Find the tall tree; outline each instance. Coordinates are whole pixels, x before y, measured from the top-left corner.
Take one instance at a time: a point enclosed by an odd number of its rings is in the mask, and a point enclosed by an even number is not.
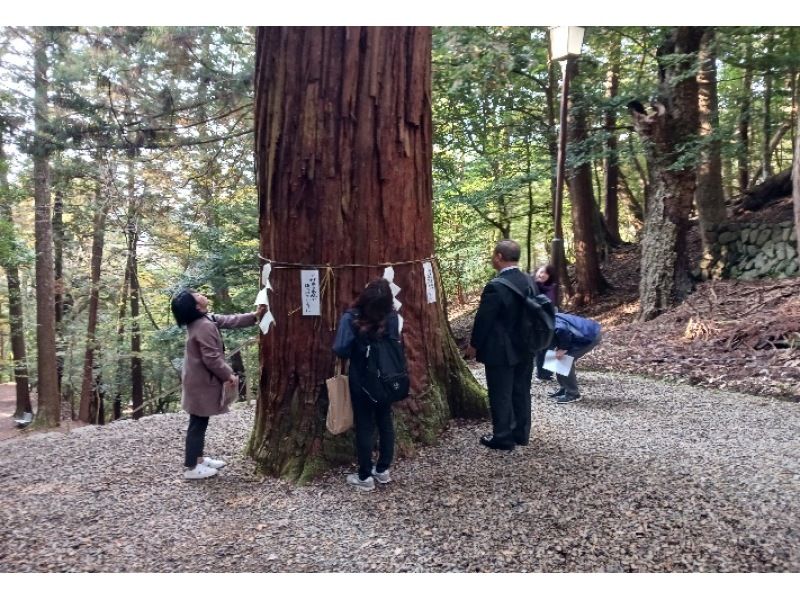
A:
[[[133,411],[133,419],[139,419],[142,415],[144,389],[141,347],[141,333],[139,324],[140,286],[138,268],[139,212],[139,203],[136,198],[135,177],[135,162],[132,157],[128,163],[128,197],[129,203],[127,225],[128,249],[128,265],[130,296],[131,358],[131,400]]]
[[[12,356],[14,365],[14,373],[16,400],[15,417],[20,417],[25,413],[32,413],[24,329],[24,311],[18,265],[19,255],[13,217],[11,192],[8,180],[8,166],[4,146],[4,123],[0,121],[0,214],[1,226],[9,227],[3,232],[7,242],[0,250],[0,265],[5,270],[7,281],[9,309],[9,324]]]
[[[704,249],[708,249],[710,244],[707,238],[707,225],[714,225],[722,223],[726,217],[725,199],[722,184],[722,169],[718,106],[716,62],[717,56],[716,47],[715,28],[707,27],[702,37],[698,59],[699,65],[697,76],[698,86],[700,135],[702,140],[700,160],[698,165],[697,184],[695,199],[701,225],[700,229]]]
[[[37,387],[38,403],[37,422],[47,426],[58,426],[60,422],[60,398],[57,374],[55,309],[55,279],[49,179],[49,161],[52,141],[48,132],[48,81],[47,30],[43,27],[35,27],[33,33],[34,63],[34,114],[35,136],[32,148],[34,175],[36,276],[38,382]]]
[[[352,446],[346,439],[332,438],[324,432],[325,404],[324,380],[333,373],[332,337],[337,318],[369,280],[383,273],[378,264],[396,261],[395,282],[401,287],[403,333],[412,383],[411,398],[396,408],[399,451],[408,451],[415,442],[431,442],[451,417],[475,417],[487,414],[485,398],[458,354],[445,319],[441,293],[436,303],[426,303],[422,264],[413,261],[433,255],[431,155],[432,149],[431,100],[431,30],[419,27],[270,27],[257,30],[255,89],[256,166],[258,182],[262,255],[278,262],[339,265],[364,264],[371,267],[338,268],[329,273],[322,298],[323,318],[304,317],[295,309],[300,299],[300,279],[296,269],[273,269],[270,304],[278,323],[262,340],[260,393],[249,451],[267,473],[303,480],[316,473],[329,462],[352,460]]]
[[[578,61],[568,61],[568,68],[572,70],[570,78],[573,82],[569,96],[567,128],[568,147],[572,150],[566,175],[566,179],[571,201],[572,224],[575,254],[575,267],[576,283],[574,293],[570,300],[573,305],[582,306],[592,302],[605,286],[599,265],[596,233],[594,223],[595,202],[592,181],[592,165],[589,157],[576,155],[586,143],[586,108],[582,82],[578,77]]]
[[[96,335],[99,307],[100,278],[101,274],[105,234],[106,219],[110,208],[110,201],[102,195],[102,159],[98,156],[95,162],[99,168],[95,182],[95,214],[93,222],[91,261],[89,309],[87,327],[86,345],[84,360],[79,415],[80,420],[88,423],[105,424],[104,406],[99,390],[100,373],[95,371],[95,353],[98,347]]]
[[[693,159],[688,159],[681,149],[697,136],[699,126],[698,109],[698,84],[693,74],[703,31],[702,27],[675,27],[659,48],[659,92],[654,114],[647,114],[642,106],[635,102],[629,103],[636,128],[646,141],[645,145],[651,172],[651,190],[646,212],[645,228],[642,243],[642,255],[640,285],[640,320],[650,320],[683,300],[691,289],[687,247],[688,222],[696,183],[696,173]]]

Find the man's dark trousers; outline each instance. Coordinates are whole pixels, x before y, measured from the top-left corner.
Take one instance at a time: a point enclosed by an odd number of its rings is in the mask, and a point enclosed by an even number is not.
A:
[[[521,356],[521,362],[514,366],[499,365],[495,366],[485,366],[488,391],[493,428],[493,440],[501,444],[509,444],[528,445],[531,427],[531,381],[534,365],[534,354]]]

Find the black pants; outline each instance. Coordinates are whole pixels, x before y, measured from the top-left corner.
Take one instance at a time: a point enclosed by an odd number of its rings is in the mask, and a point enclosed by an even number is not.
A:
[[[534,361],[534,355],[529,355],[515,366],[485,366],[494,439],[500,443],[515,443],[521,445],[528,445],[531,426],[531,397],[530,393]]]
[[[395,435],[391,404],[384,406],[378,406],[366,395],[358,389],[351,387],[351,399],[353,407],[355,434],[355,445],[358,462],[358,470],[359,478],[363,480],[371,476],[373,463],[372,459],[374,443],[374,432],[377,423],[379,455],[375,471],[382,473],[388,469],[393,459]]]
[[[545,349],[536,353],[536,375],[538,379],[545,380],[552,380],[553,374],[551,371],[544,369],[543,365],[545,356],[547,349]]]
[[[209,421],[209,417],[204,417],[190,414],[189,426],[187,431],[185,453],[185,466],[191,468],[196,466],[198,457],[203,456],[205,435]]]

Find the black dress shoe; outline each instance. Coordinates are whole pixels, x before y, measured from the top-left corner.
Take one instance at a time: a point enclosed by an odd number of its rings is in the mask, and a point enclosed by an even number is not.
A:
[[[552,398],[557,398],[565,395],[566,391],[566,389],[562,387],[558,390],[554,392],[550,393],[548,393],[548,396]]]
[[[480,443],[485,446],[491,449],[510,451],[515,448],[515,443],[504,443],[498,442],[494,439],[493,435],[485,435],[480,438]]]

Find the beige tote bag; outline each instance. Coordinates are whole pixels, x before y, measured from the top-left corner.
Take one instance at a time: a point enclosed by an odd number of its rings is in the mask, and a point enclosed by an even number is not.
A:
[[[343,433],[349,430],[353,425],[353,414],[348,381],[348,376],[341,373],[342,369],[342,360],[337,358],[334,377],[327,379],[326,384],[328,392],[329,402],[326,423],[326,427],[331,433],[335,435]]]

